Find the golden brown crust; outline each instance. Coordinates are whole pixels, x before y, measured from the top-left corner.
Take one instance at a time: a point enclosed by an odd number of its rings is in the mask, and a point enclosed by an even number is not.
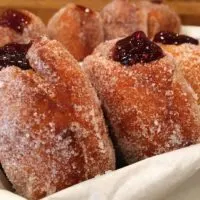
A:
[[[70,3],[63,8],[58,11],[50,20],[48,24],[48,33],[50,38],[55,39],[61,42],[70,52],[77,60],[81,60],[92,52],[95,47],[104,40],[103,26],[102,21],[98,12],[92,11],[91,9],[82,7],[74,4]]]
[[[46,35],[46,27],[45,25],[39,17],[30,12],[26,10],[16,10],[26,15],[31,19],[30,23],[26,26],[22,34],[18,33],[12,29],[8,27],[6,27],[0,26],[0,46],[3,46],[9,43],[27,43],[34,39],[35,38]]]
[[[149,1],[136,1],[133,3],[127,0],[113,0],[112,2],[105,6],[101,13],[102,18],[103,18],[105,34],[105,38],[108,40],[126,36],[131,34],[136,31],[142,31],[146,33],[151,38],[158,32],[163,30],[167,31],[178,32],[180,31],[180,26],[181,24],[180,19],[176,13],[168,6],[164,4],[159,4],[153,3]]]
[[[166,55],[163,59],[146,64],[137,64],[129,67],[123,66],[119,62],[114,62],[111,58],[111,52],[116,40],[100,45],[95,51],[94,54],[86,58],[83,65],[99,95],[108,118],[114,131],[114,136],[127,162],[132,163],[133,161],[156,155],[179,148],[198,143],[200,135],[200,115],[196,97],[194,92],[190,87],[181,74],[181,72],[176,70],[176,65],[172,57]]]
[[[104,122],[99,101],[94,90],[86,77],[74,59],[60,43],[56,41],[50,41],[44,38],[35,42],[29,51],[27,57],[34,70],[23,71],[15,67],[4,68],[0,73],[0,93],[2,98],[0,100],[0,157],[1,163],[9,179],[18,193],[30,199],[38,199],[75,184],[115,168],[115,158],[113,148],[107,133],[107,129]]]
[[[155,34],[159,32],[160,31],[169,31],[179,33],[180,31],[181,26],[181,22],[180,18],[174,10],[172,9],[167,5],[162,3],[161,4],[153,3],[149,1],[138,1],[136,2],[137,10],[137,18],[139,19],[140,23],[147,27],[145,31],[147,30],[146,35],[147,33],[149,38],[153,38]]]
[[[103,20],[104,26],[105,38],[106,40],[110,40],[116,38],[126,36],[133,33],[134,32],[139,29],[137,25],[136,10],[136,6],[128,0],[114,0],[105,6],[101,12],[101,15]]]
[[[181,22],[179,17],[175,11],[174,11],[168,6],[164,4],[152,4],[151,7],[151,9],[149,9],[148,20],[147,25],[148,23],[148,34],[149,38],[153,38],[155,34],[159,32],[159,31],[163,31],[163,30],[179,33],[181,28]]]
[[[194,90],[198,97],[199,100],[200,98],[200,72],[199,74],[200,68],[200,46],[198,45],[189,44],[175,45],[159,45],[166,51],[172,55],[175,59],[177,63],[178,68],[181,70],[184,76],[188,82]]]

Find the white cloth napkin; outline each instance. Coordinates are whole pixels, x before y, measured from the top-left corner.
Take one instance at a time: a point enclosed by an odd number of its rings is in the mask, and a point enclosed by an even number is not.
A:
[[[200,39],[200,26],[182,26],[181,31],[182,34],[185,34],[195,38]]]
[[[74,200],[143,200],[195,200],[200,199],[200,145],[196,145],[183,149],[158,156],[148,159],[127,167],[114,172],[111,172],[103,176],[87,181],[83,183],[67,189],[42,200],[65,200],[67,199]]]
[[[27,200],[23,198],[8,191],[1,189],[0,190],[0,199],[3,200]]]

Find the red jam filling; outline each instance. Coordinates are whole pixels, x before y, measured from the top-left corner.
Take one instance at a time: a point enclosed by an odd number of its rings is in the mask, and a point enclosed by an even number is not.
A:
[[[157,33],[154,38],[154,42],[165,44],[174,45],[180,45],[186,43],[195,44],[193,45],[198,45],[199,43],[199,41],[191,37],[184,35],[180,35],[176,33],[164,31]]]
[[[26,57],[26,55],[28,51],[31,46],[31,43],[27,44],[23,44],[11,43],[4,46],[5,47],[0,47],[0,70],[5,67],[12,66],[16,66],[22,69],[23,70],[31,69],[29,62]]]
[[[149,40],[146,35],[141,31],[139,31],[117,42],[114,48],[113,55],[113,60],[121,63],[121,64],[129,66],[138,63],[148,63],[155,60],[158,60],[164,57],[164,54],[161,48],[155,43]]]
[[[19,11],[11,9],[9,9],[2,13],[2,15],[0,17],[0,26],[8,27],[12,29],[16,32],[20,34],[22,34],[24,30],[25,27],[30,23],[31,19],[26,15]]]

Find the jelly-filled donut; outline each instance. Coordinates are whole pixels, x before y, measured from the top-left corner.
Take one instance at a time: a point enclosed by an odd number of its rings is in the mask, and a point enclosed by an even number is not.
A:
[[[154,40],[156,42],[167,52],[171,54],[175,59],[177,63],[177,65],[182,72],[184,76],[196,93],[198,97],[199,100],[200,96],[200,47],[199,42],[197,39],[190,37],[186,35],[180,35],[176,33],[170,32],[165,32],[167,31],[163,32],[160,32],[155,35]]]
[[[173,57],[163,52],[161,48],[155,43],[150,41],[143,32],[137,32],[128,37],[120,40],[114,40],[108,41],[101,45],[94,51],[93,55],[87,57],[84,61],[83,66],[96,90],[102,102],[105,114],[111,126],[114,140],[128,163],[136,161],[193,144],[198,143],[200,138],[200,116],[198,104],[195,94],[176,66],[176,63]]]
[[[81,61],[83,58],[92,53],[93,49],[100,43],[104,41],[103,23],[99,13],[94,11],[90,9],[73,3],[69,3],[63,8],[58,11],[50,20],[48,24],[48,34],[50,38],[55,39],[61,42],[70,52],[77,60]]]
[[[20,10],[8,9],[3,12],[0,16],[0,46],[3,46],[9,43],[14,43],[12,42],[19,43],[28,43],[35,38],[39,37],[40,36],[46,35],[46,28],[44,24],[41,19],[32,13],[26,10]]]
[[[93,177],[106,171],[115,169],[115,157],[113,148],[107,132],[98,98],[88,79],[75,60],[59,42],[42,38],[26,46],[14,44],[4,47],[6,56],[8,56],[7,63],[0,61],[2,68],[0,72],[0,138],[0,158],[2,166],[8,178],[17,192],[19,194],[29,199],[34,200],[38,199],[75,184]],[[14,58],[10,55],[17,51],[18,55]],[[0,49],[1,58],[4,49]]]
[[[101,12],[101,14],[104,24],[105,37],[107,41],[108,40],[127,36],[133,33],[133,32],[142,30],[151,38],[159,31],[165,30],[168,31],[180,32],[180,23],[181,25],[180,19],[176,13],[170,8],[165,4],[162,3],[162,1],[138,1],[132,2],[128,0],[113,0],[112,2],[105,6]]]

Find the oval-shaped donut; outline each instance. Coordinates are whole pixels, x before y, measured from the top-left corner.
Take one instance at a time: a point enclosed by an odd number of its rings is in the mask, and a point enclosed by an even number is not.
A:
[[[26,55],[32,69],[26,70],[22,70],[14,66],[5,68],[0,71],[0,93],[1,97],[0,102],[0,158],[2,166],[7,176],[18,194],[22,195],[29,199],[36,200],[60,190],[103,173],[109,170],[115,169],[115,157],[114,152],[103,117],[98,98],[88,79],[75,60],[63,46],[58,42],[49,40],[44,38],[34,42]]]

